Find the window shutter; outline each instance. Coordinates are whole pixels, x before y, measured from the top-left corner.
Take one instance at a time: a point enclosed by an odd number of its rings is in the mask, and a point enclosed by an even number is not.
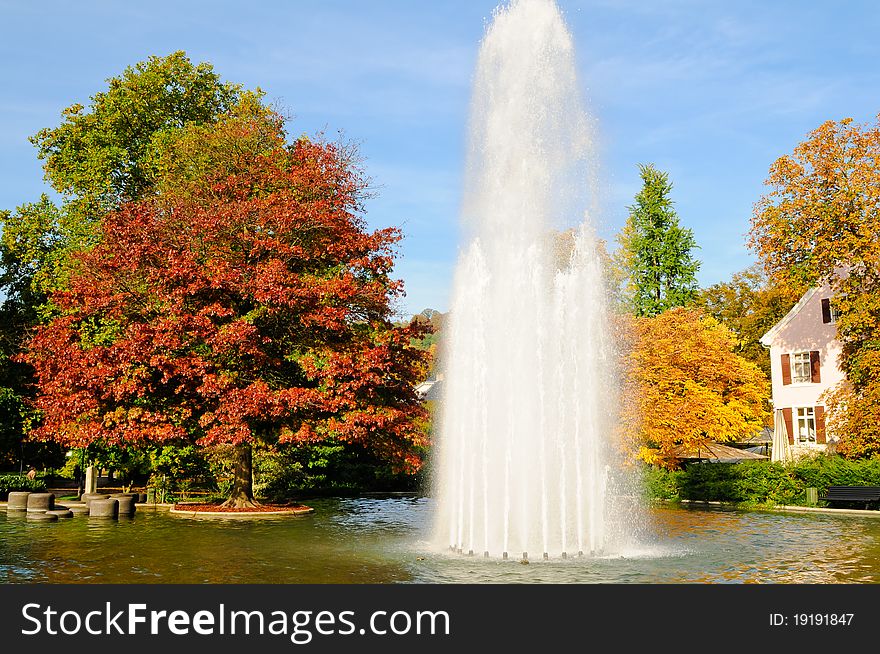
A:
[[[820,364],[820,351],[810,351],[811,371],[811,381],[814,383],[821,383]]]
[[[827,324],[832,322],[831,310],[830,303],[830,299],[826,298],[821,300],[822,314],[823,323]]]
[[[789,444],[794,444],[794,433],[792,415],[792,408],[783,408],[783,416],[784,420],[788,433]]]
[[[783,385],[791,385],[791,375],[790,354],[784,354],[781,356],[782,374],[782,381]]]
[[[816,406],[814,409],[814,413],[816,429],[816,440],[817,444],[822,444],[826,443],[826,432],[824,414],[824,406]]]

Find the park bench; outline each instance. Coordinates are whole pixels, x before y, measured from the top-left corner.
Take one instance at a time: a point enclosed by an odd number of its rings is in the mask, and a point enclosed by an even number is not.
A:
[[[864,504],[864,508],[868,509],[873,502],[875,504],[880,502],[880,486],[830,486],[826,494],[821,498],[830,504],[843,503],[857,503]]]

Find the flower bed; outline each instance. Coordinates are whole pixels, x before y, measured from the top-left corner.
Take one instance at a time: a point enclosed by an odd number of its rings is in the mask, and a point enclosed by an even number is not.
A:
[[[266,504],[253,507],[224,507],[220,504],[198,503],[177,503],[171,508],[171,513],[212,516],[221,515],[235,516],[262,515],[297,514],[311,513],[315,510],[308,506],[287,504],[283,505],[275,504]]]

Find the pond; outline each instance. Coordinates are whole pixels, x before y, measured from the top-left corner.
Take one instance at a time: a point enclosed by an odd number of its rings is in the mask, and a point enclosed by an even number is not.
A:
[[[712,509],[654,507],[648,513],[651,542],[618,555],[529,562],[462,556],[436,550],[427,542],[434,501],[420,496],[313,500],[314,514],[292,518],[247,520],[196,519],[143,511],[128,520],[102,521],[80,516],[55,523],[36,523],[0,511],[0,580],[9,583],[607,583],[880,583],[880,520],[852,515],[791,514]]]

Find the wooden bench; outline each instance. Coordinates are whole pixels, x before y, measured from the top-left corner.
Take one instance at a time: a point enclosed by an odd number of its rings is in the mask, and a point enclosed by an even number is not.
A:
[[[875,504],[880,502],[880,486],[830,486],[826,494],[821,498],[830,504],[843,503],[857,503],[864,504],[864,508],[868,509],[872,503]]]

